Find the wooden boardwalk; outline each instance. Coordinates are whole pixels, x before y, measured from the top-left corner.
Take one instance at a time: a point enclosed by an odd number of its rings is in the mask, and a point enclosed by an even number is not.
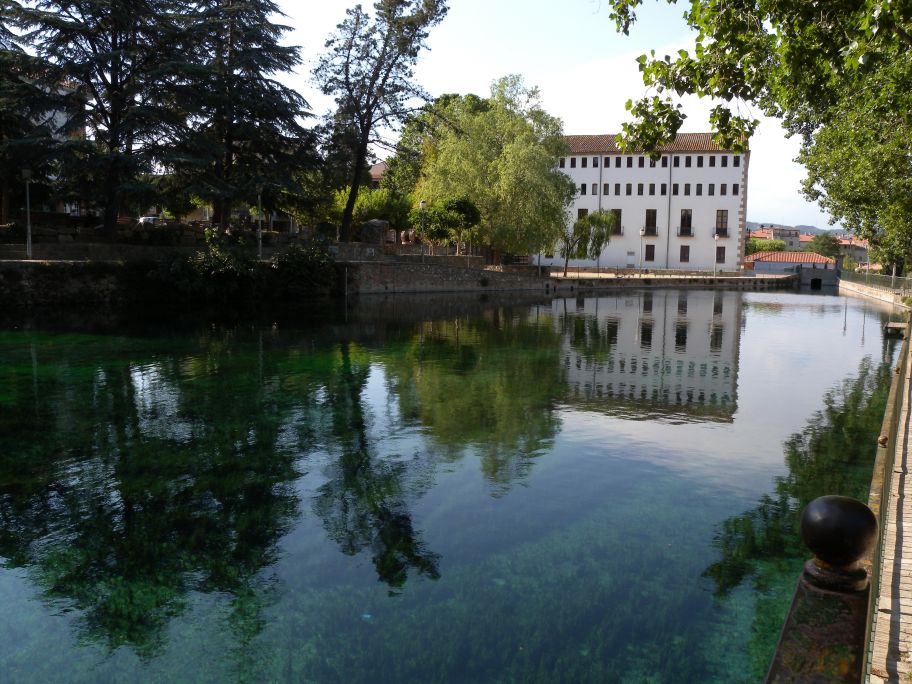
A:
[[[870,662],[871,684],[912,682],[912,587],[912,472],[912,459],[910,455],[910,375],[912,368],[911,363],[904,379],[902,408],[900,414],[890,495],[884,520],[886,525],[883,549],[881,583],[873,631],[873,650]]]

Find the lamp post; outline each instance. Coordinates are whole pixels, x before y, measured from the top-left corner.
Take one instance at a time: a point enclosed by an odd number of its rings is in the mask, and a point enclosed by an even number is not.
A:
[[[26,196],[26,255],[27,259],[32,259],[32,238],[31,231],[30,208],[30,181],[32,174],[30,169],[22,169],[22,177],[25,182]]]
[[[713,275],[715,278],[717,267],[716,268],[717,261],[718,248],[717,245],[719,237],[718,232],[715,232],[713,238],[714,236],[714,252],[712,260],[713,262]]]
[[[257,231],[258,253],[258,258],[262,260],[262,206],[261,197],[264,185],[260,184],[257,187]]]
[[[643,262],[643,241],[646,231],[644,226],[639,230],[640,240],[640,248],[639,269],[642,276]]]
[[[419,203],[420,213],[420,228],[422,243],[422,248],[421,252],[422,256],[422,262],[424,261],[425,245],[424,247],[425,233],[425,213],[426,201],[422,199]]]

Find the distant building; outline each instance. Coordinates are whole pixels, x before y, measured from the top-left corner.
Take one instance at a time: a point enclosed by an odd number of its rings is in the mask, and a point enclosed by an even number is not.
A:
[[[786,246],[786,250],[791,251],[801,249],[799,237],[800,231],[794,228],[773,225],[767,226],[761,225],[760,228],[748,232],[748,239],[769,240],[782,240]]]
[[[834,259],[812,252],[799,251],[795,252],[783,251],[775,252],[763,251],[745,257],[745,267],[759,273],[795,273],[804,268],[810,268],[826,270],[836,270],[836,263]]]
[[[618,230],[598,260],[574,259],[569,262],[573,267],[596,267],[704,270],[736,270],[741,266],[744,244],[749,153],[739,154],[724,150],[713,142],[709,133],[679,134],[675,141],[659,149],[661,156],[655,161],[642,153],[624,153],[617,147],[617,135],[566,135],[569,155],[559,159],[559,168],[572,179],[578,190],[567,216],[568,224],[593,211],[613,211],[618,219]],[[542,264],[563,265],[564,259],[556,252],[539,257]]]
[[[369,171],[371,181],[370,185],[371,189],[379,189],[382,179],[388,168],[387,162],[383,161],[373,165],[372,165]]]

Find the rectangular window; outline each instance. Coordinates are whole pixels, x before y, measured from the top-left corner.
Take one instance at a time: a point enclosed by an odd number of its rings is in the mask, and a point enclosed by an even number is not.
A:
[[[644,292],[642,302],[642,313],[647,314],[652,313],[653,309],[653,296],[651,292]]]
[[[687,168],[691,168],[692,164],[692,157],[689,155],[685,157],[685,167]]]
[[[656,188],[655,183],[650,183],[649,186],[649,195],[654,197]]]
[[[644,261],[651,262],[655,260],[655,244],[647,244],[645,247],[645,254]]]
[[[740,165],[740,156],[736,155],[734,156],[733,157],[733,166],[735,167],[739,167]]]
[[[714,193],[715,185],[711,183],[709,184],[708,185],[708,195],[713,197]]]
[[[685,230],[690,231],[692,227],[692,209],[681,209],[681,228],[683,232]]]
[[[622,209],[610,209],[615,219],[614,233],[618,235],[623,235],[622,214]]]
[[[675,323],[675,352],[682,353],[686,352],[687,334],[688,326],[685,321],[680,321]]]
[[[716,263],[721,264],[725,262],[725,246],[716,246]]]
[[[604,183],[603,186],[603,195],[607,195],[606,196],[610,194],[610,184],[608,183]]]
[[[703,167],[703,156],[698,154],[697,159],[697,165],[698,169]]]
[[[651,230],[653,232],[651,234],[655,234],[657,226],[657,209],[647,209],[645,215],[645,226],[647,234],[650,234]]]
[[[645,164],[645,158],[641,156],[641,157],[638,158],[638,167],[640,168],[644,168]]]
[[[621,184],[619,183],[615,183],[614,188],[614,194],[616,195],[620,195],[621,193]]]
[[[673,166],[676,168],[680,166],[680,159],[679,155],[674,157]]]
[[[633,157],[629,155],[626,159],[626,164],[627,168],[632,168],[633,164]]]
[[[720,352],[722,347],[722,343],[724,331],[724,326],[720,323],[715,323],[711,325],[710,332],[710,348],[711,352]]]
[[[620,168],[621,166],[621,158],[622,157],[618,156],[616,157],[615,158],[615,168]]]
[[[725,196],[727,193],[727,184],[723,183],[721,184],[720,185],[720,195]]]
[[[640,325],[640,344],[641,348],[647,349],[651,348],[653,325],[651,322],[642,322]]]
[[[661,164],[662,168],[667,168],[668,166],[668,157],[664,155],[661,159]]]
[[[577,212],[577,220],[585,218],[588,214],[588,209],[584,208],[579,208]]]
[[[713,315],[719,315],[723,313],[723,298],[721,293],[717,292],[714,294],[713,307]]]
[[[739,184],[733,184],[732,187],[732,195],[738,196],[739,192]]]
[[[576,159],[575,157],[571,157],[570,160],[570,168],[576,168]]]
[[[591,188],[591,194],[595,197],[598,193],[598,188],[597,183],[592,183]]]
[[[580,195],[586,195],[587,191],[587,186],[584,182],[580,187]]]
[[[649,167],[651,168],[655,168],[656,164],[655,160],[654,159],[650,159],[649,162]]]
[[[689,263],[690,247],[689,245],[680,245],[680,263]],[[686,313],[686,299],[685,302],[684,313]],[[680,299],[679,301],[679,310],[680,308]]]
[[[622,209],[610,209],[615,219],[614,233],[618,235],[623,235],[622,214]]]
[[[632,195],[632,185],[631,183],[627,183],[625,188],[626,192],[625,194],[628,196]]]
[[[661,186],[661,190],[660,192],[661,196],[666,196],[667,194],[667,184],[662,182]]]
[[[599,160],[598,157],[593,157],[592,160],[592,166],[593,168],[597,168],[599,164],[598,165]]]
[[[702,185],[703,184],[700,183],[696,184],[696,195],[698,196],[702,196]]]
[[[673,183],[675,184],[672,184],[672,195],[676,196],[679,194],[678,190],[679,186],[677,183]]]
[[[559,168],[565,168],[565,158],[561,157],[559,160]]]
[[[715,167],[716,165],[716,158],[714,155],[710,155],[709,158],[709,166],[711,167]]]
[[[637,195],[641,197],[644,193],[644,184],[640,182],[637,186]]]
[[[588,158],[586,157],[582,157],[581,160],[581,167],[583,168],[587,168]]]
[[[716,233],[722,234],[727,233],[728,225],[728,210],[716,210],[716,221],[715,225]]]
[[[691,187],[690,188],[690,183],[685,183],[684,186],[684,194],[685,196],[689,196]]]
[[[727,165],[728,159],[727,155],[722,155],[721,158],[721,167],[725,168]]]
[[[605,157],[603,161],[603,165],[605,168],[609,168],[610,166],[610,157]]]

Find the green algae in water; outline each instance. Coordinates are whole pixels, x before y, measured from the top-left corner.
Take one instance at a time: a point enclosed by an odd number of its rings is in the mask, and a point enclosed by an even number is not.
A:
[[[783,413],[750,416],[754,428],[778,437],[765,453],[770,465],[754,469],[730,448],[750,425],[735,408],[763,403],[762,385],[775,382],[767,369],[752,370],[751,334],[764,347],[765,318],[812,300],[822,316],[802,323],[809,338],[843,315],[842,300],[763,295],[772,305],[747,307],[747,337],[718,350],[668,351],[670,361],[692,354],[696,377],[730,352],[742,367],[725,410],[698,395],[665,405],[661,395],[608,394],[606,379],[624,358],[629,379],[665,366],[641,360],[660,351],[659,311],[680,311],[677,293],[653,293],[649,302],[656,324],[648,350],[630,332],[646,303],[636,294],[544,307],[508,307],[417,321],[378,321],[313,331],[217,329],[155,337],[7,332],[0,335],[0,383],[11,400],[0,407],[0,432],[7,442],[0,463],[0,592],[13,618],[0,626],[0,665],[11,681],[48,681],[65,672],[71,681],[543,681],[755,682],[769,656],[804,555],[788,542],[745,545],[746,519],[756,540],[787,529],[799,502],[819,489],[853,493],[848,477],[865,479],[864,453],[846,454],[833,434],[861,445],[887,378],[866,356],[889,356],[875,341],[830,349],[841,367],[801,356],[782,369],[783,377],[822,377],[813,406],[824,407],[798,442]],[[689,329],[726,325],[727,335],[740,328],[742,294],[688,293]],[[854,366],[860,368],[840,388],[823,396]],[[761,528],[756,521],[776,518],[776,526]],[[855,304],[848,321],[864,320]]]

